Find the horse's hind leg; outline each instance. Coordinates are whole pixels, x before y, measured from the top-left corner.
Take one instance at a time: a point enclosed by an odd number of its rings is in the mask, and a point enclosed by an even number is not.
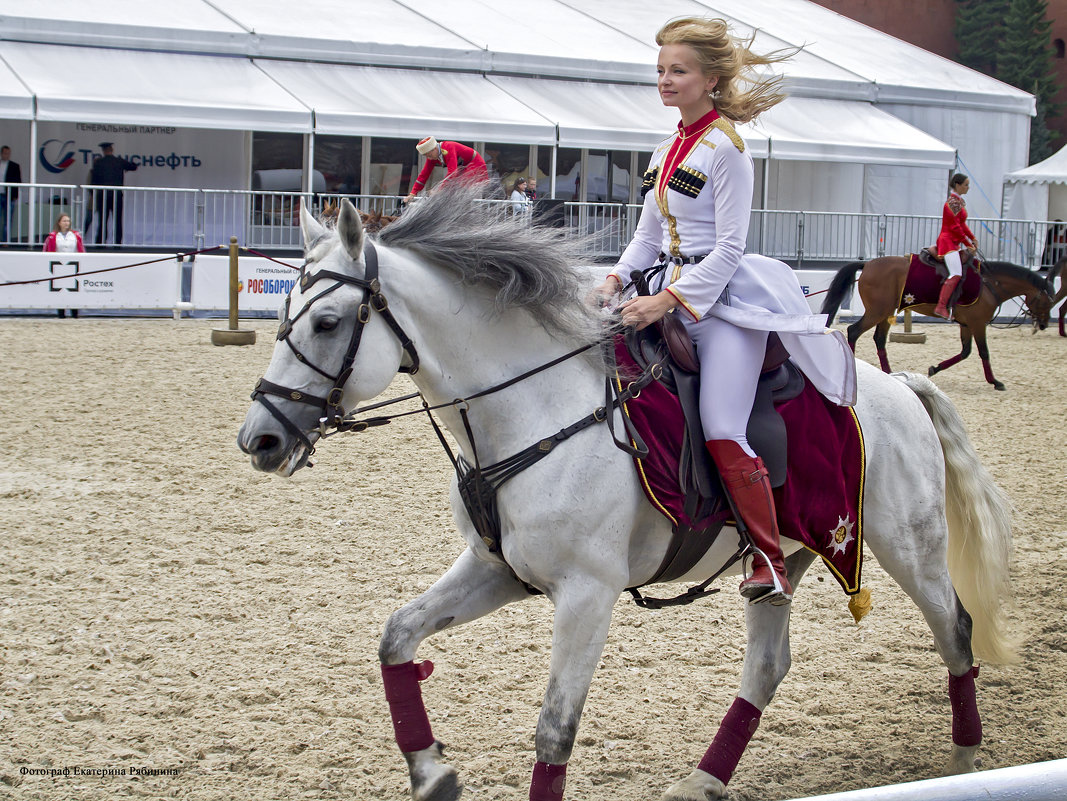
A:
[[[877,325],[874,332],[873,337],[882,371],[888,373],[892,373],[888,358],[886,346],[889,332],[891,325],[888,319],[881,319]]]
[[[386,623],[379,649],[384,684],[397,742],[408,764],[413,801],[453,801],[461,796],[462,787],[455,769],[441,760],[442,748],[432,734],[419,683],[429,677],[433,663],[413,661],[419,644],[431,634],[481,617],[511,602],[528,597],[525,589],[503,565],[478,559],[467,548],[448,571],[421,596],[392,614]]]
[[[945,774],[972,772],[975,768],[975,756],[981,741],[981,723],[976,702],[974,678],[977,674],[971,648],[972,619],[960,602],[949,577],[946,557],[947,529],[943,510],[939,504],[927,504],[923,519],[901,522],[895,533],[888,535],[893,543],[885,542],[871,530],[866,541],[879,563],[919,607],[932,632],[937,650],[949,670],[948,687],[953,719],[952,730],[953,747]],[[912,541],[906,542],[905,532],[914,532]]]
[[[711,744],[695,770],[689,776],[672,786],[662,797],[662,801],[711,801],[725,797],[727,784],[758,725],[762,714],[791,665],[788,624],[791,605],[747,604],[746,609],[746,625],[748,637],[739,692]],[[786,560],[790,583],[795,588],[804,572],[814,559],[814,554],[801,550]]]
[[[970,328],[965,325],[960,324],[961,350],[959,354],[943,361],[935,366],[931,366],[928,371],[928,375],[932,376],[941,371],[947,369],[965,359],[970,355],[972,335]]]

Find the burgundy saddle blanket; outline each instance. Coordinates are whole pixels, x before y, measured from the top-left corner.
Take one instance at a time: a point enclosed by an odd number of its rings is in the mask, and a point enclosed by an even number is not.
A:
[[[897,309],[904,310],[923,304],[937,304],[943,279],[936,268],[922,261],[918,254],[911,254],[908,274]],[[964,269],[962,281],[954,293],[953,305],[970,305],[976,301],[981,291],[982,281],[980,273],[968,266]]]
[[[862,551],[862,508],[865,468],[862,431],[853,410],[830,403],[805,379],[805,389],[799,396],[775,406],[787,425],[788,471],[785,483],[774,490],[780,535],[800,542],[822,558],[847,594],[855,594],[861,587]],[[680,521],[698,530],[718,520],[692,521],[684,512],[684,496],[678,481],[682,442],[685,435],[683,413],[676,397],[655,381],[623,407],[650,451],[644,459],[634,459],[637,475],[650,502],[677,527]],[[615,351],[620,374],[634,375],[640,372],[620,339]]]

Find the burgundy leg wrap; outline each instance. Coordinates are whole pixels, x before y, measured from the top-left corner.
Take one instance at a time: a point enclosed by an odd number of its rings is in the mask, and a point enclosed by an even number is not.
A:
[[[567,764],[556,765],[538,761],[534,766],[529,795],[529,801],[562,801],[565,787]]]
[[[939,371],[946,369],[958,363],[964,359],[962,353],[947,359],[941,362],[938,366]]]
[[[982,738],[982,728],[976,700],[975,679],[978,674],[978,667],[976,666],[959,678],[949,674],[949,695],[951,703],[953,723],[952,728],[952,739],[954,744],[964,747],[980,745]]]
[[[385,693],[389,706],[396,739],[401,751],[407,753],[423,750],[435,743],[421,694],[419,683],[429,677],[434,665],[429,661],[417,663],[410,661],[402,664],[381,666]]]
[[[699,763],[698,768],[718,778],[723,784],[727,784],[743,753],[759,724],[761,715],[761,711],[744,699],[737,697],[724,718],[712,743]]]
[[[892,372],[889,362],[887,352],[884,348],[877,349],[877,353],[882,371],[888,373]]]
[[[996,383],[996,380],[993,374],[990,363],[988,359],[983,359],[982,361],[985,377],[988,383]]]

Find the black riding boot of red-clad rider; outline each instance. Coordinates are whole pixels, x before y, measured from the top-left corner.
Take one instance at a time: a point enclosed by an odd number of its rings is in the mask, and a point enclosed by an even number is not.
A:
[[[948,307],[948,303],[954,290],[961,280],[961,276],[950,276],[945,281],[940,291],[939,299],[936,307],[933,313],[946,319],[951,319],[951,315]]]
[[[760,458],[748,455],[735,440],[711,440],[705,444],[718,469],[738,515],[742,518],[757,552],[753,556],[752,575],[740,584],[739,593],[752,601],[767,602],[773,605],[782,605],[790,602],[793,592],[788,580],[777,526],[775,505],[767,470]]]

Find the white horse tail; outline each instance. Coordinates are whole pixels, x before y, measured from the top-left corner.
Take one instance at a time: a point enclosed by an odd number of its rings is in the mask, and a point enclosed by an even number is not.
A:
[[[1009,569],[1012,547],[1012,505],[1010,499],[996,484],[980,460],[971,442],[959,413],[947,395],[925,376],[912,373],[896,373],[896,377],[903,381],[919,398],[930,417],[942,446],[946,471],[946,513],[949,531],[948,562],[950,576],[961,602],[973,619],[972,649],[977,659],[1006,665],[1016,661],[1019,638],[1008,632],[1005,617],[1006,608],[1011,600]]]

